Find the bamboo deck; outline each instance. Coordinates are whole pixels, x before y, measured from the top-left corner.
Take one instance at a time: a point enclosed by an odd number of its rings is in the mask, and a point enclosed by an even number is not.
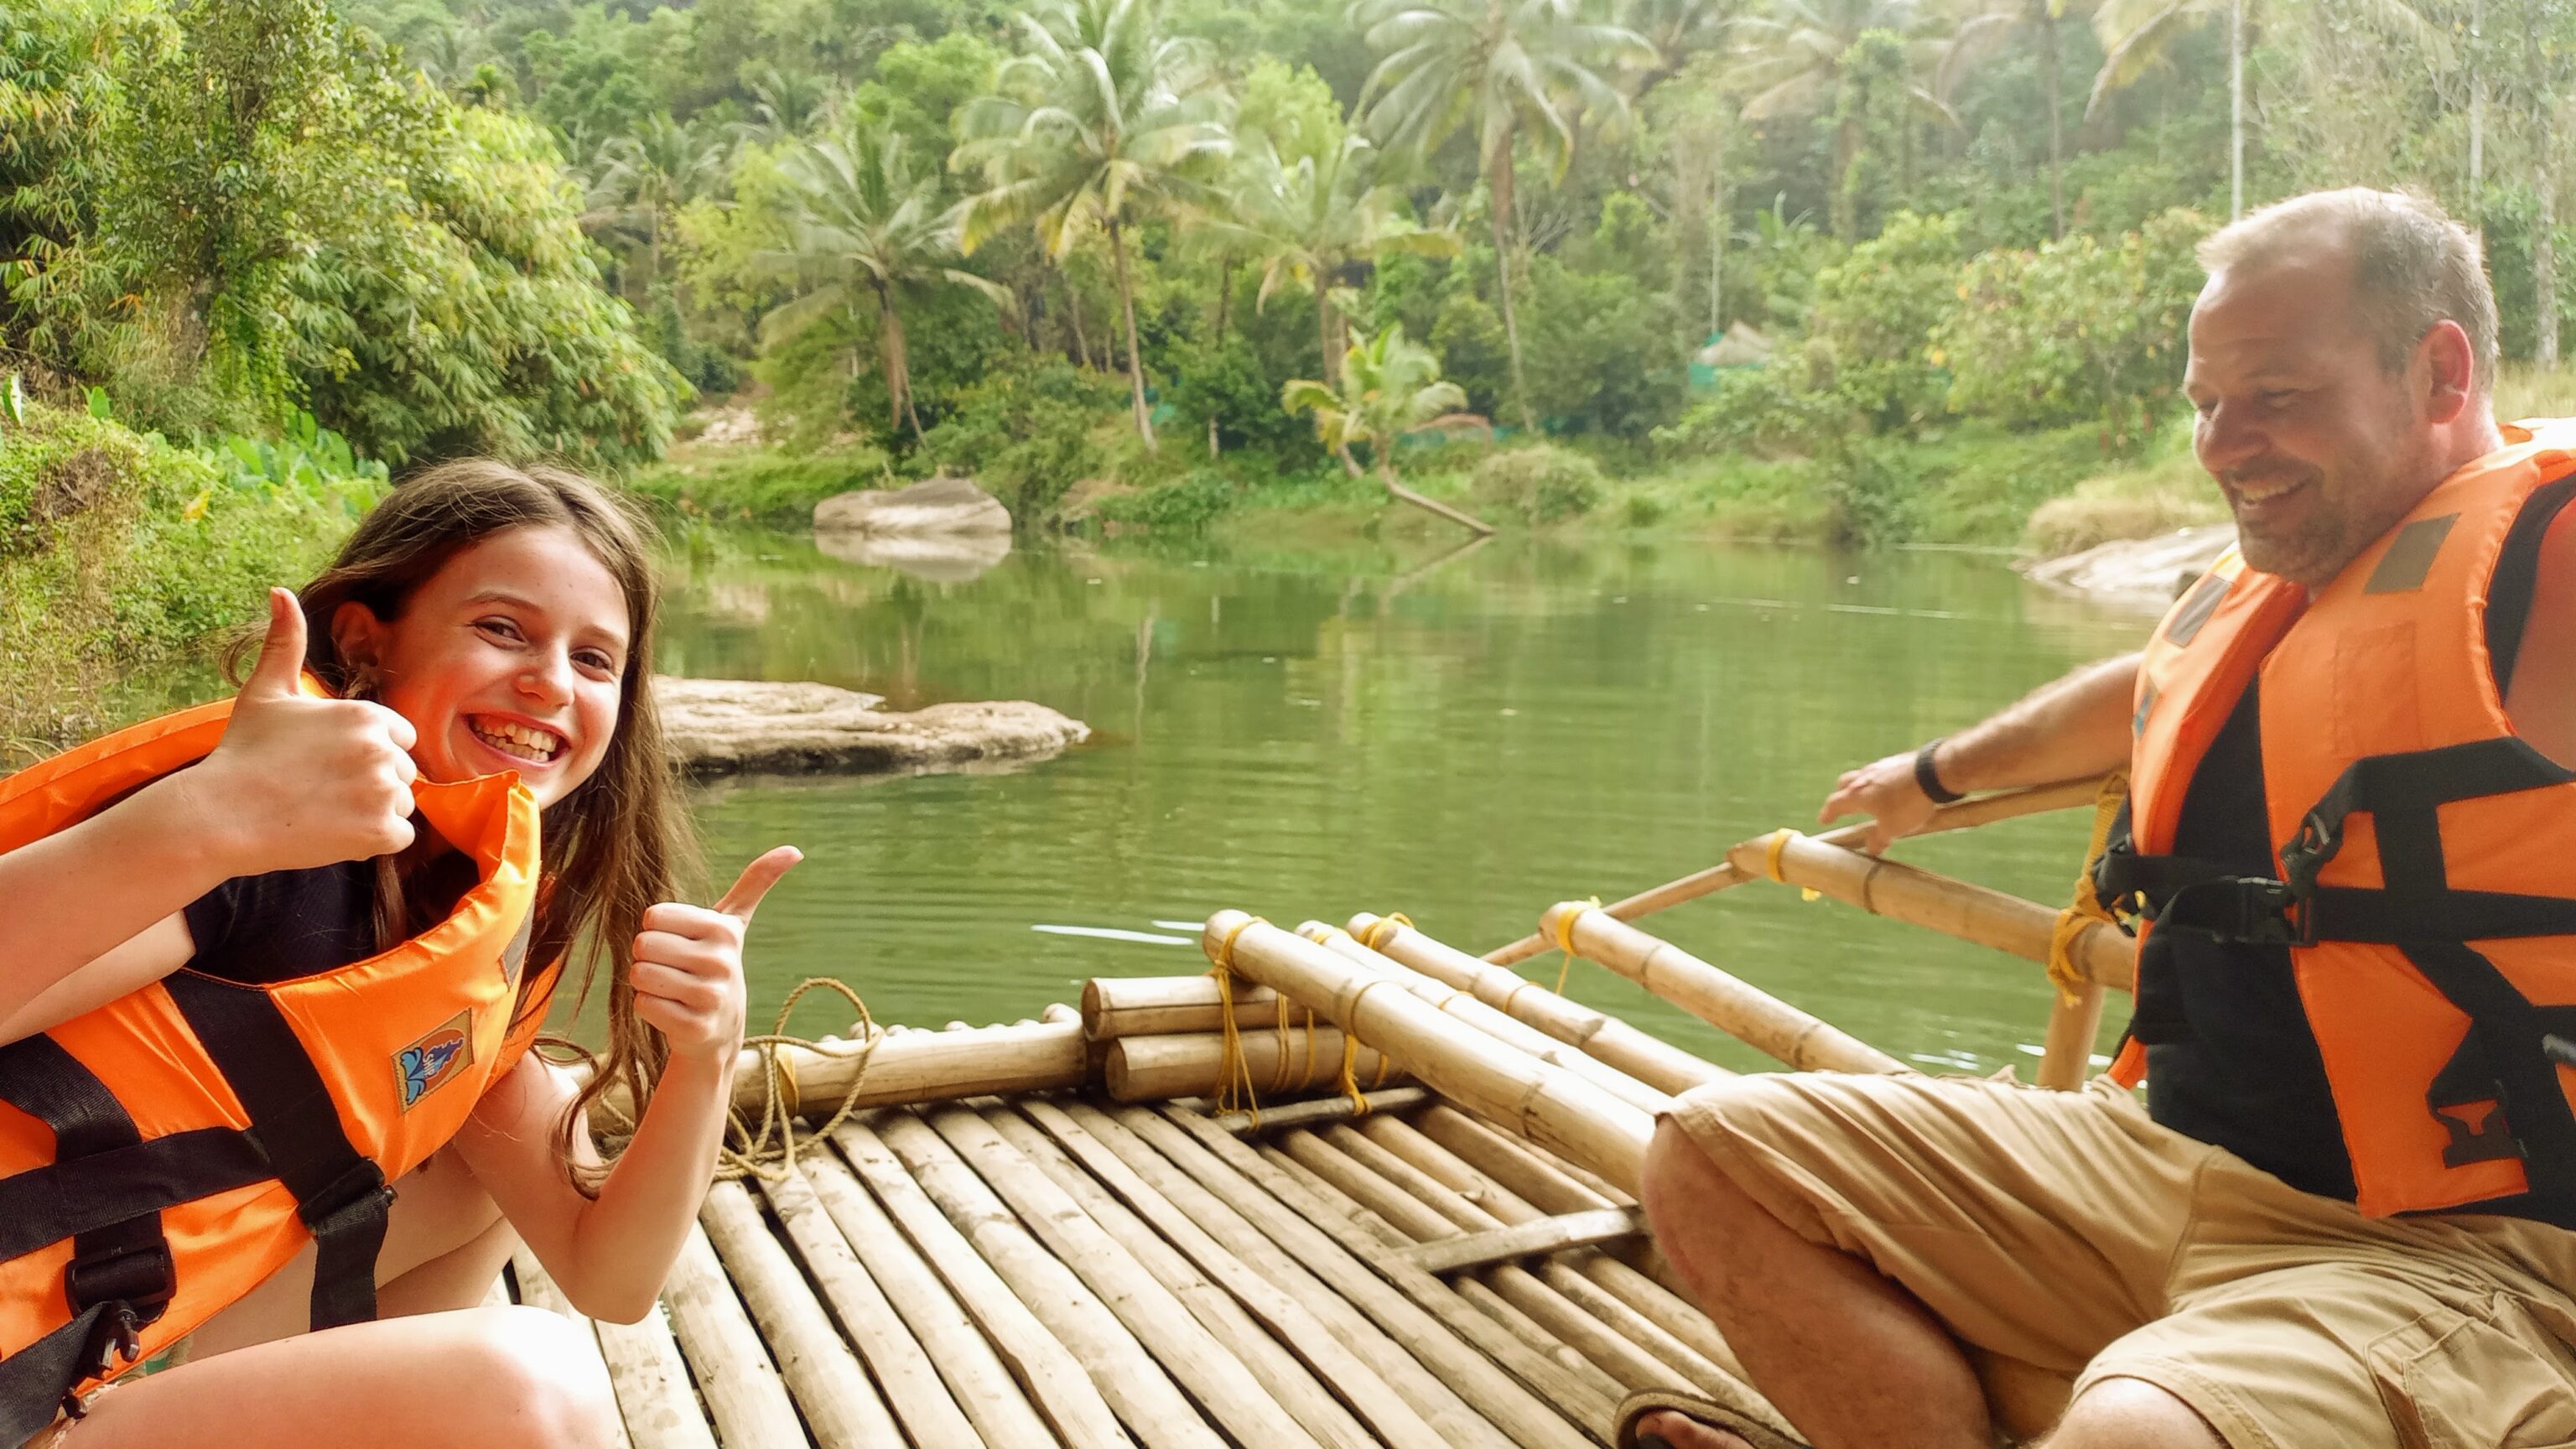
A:
[[[1657,1110],[1723,1070],[1517,976],[1526,942],[1472,957],[1387,917],[1283,929],[1228,911],[1207,926],[1212,977],[1094,981],[1082,1004],[1012,1027],[891,1032],[862,1061],[831,1045],[779,1054],[805,1122],[823,1127],[844,1099],[864,1105],[798,1144],[792,1165],[717,1185],[654,1313],[636,1325],[584,1324],[614,1386],[632,1448],[1112,1449],[1582,1448],[1609,1443],[1616,1402],[1647,1387],[1747,1398],[1734,1357],[1652,1247],[1631,1191]],[[1632,978],[1795,1068],[1904,1072],[1899,1061],[1628,924],[1639,914],[1748,880],[1777,880],[2026,956],[2055,954],[2068,990],[2050,1021],[2051,1086],[2078,1083],[2104,986],[2125,985],[2118,933],[2044,928],[2050,909],[1801,837],[1746,843],[1720,868],[1612,906],[1560,904],[1542,921],[1543,938]],[[565,1301],[523,1251],[498,1292],[569,1316]],[[1962,822],[2084,802],[2090,789],[2044,791]],[[1221,1112],[1209,1098],[1225,1076],[1257,1090],[1260,1113]],[[755,1097],[774,1077],[757,1068],[737,1075]]]

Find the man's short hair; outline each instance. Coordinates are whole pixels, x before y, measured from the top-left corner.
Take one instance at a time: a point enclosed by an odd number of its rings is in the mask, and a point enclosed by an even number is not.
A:
[[[2325,235],[2345,243],[2353,260],[2353,292],[2361,326],[2374,338],[2381,367],[2390,374],[2404,371],[2424,335],[2438,322],[2449,319],[2464,329],[2472,350],[2475,392],[2487,394],[2498,359],[2498,313],[2477,237],[2446,214],[2436,201],[2416,193],[2354,187],[2306,194],[2264,207],[2204,239],[2196,254],[2209,273],[2281,259]]]

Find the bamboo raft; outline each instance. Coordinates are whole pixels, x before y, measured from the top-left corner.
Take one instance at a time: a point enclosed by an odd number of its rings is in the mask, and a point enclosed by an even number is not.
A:
[[[582,1322],[615,1389],[632,1449],[798,1446],[939,1449],[1222,1449],[1226,1446],[1577,1449],[1607,1443],[1613,1405],[1636,1388],[1741,1391],[1738,1362],[1651,1244],[1633,1195],[1657,1111],[1726,1070],[1521,977],[1510,964],[1559,947],[1638,982],[1793,1069],[1901,1073],[1904,1063],[1633,925],[1649,913],[1743,883],[1773,881],[2055,965],[2043,1086],[2080,1085],[2107,990],[2129,986],[2129,939],[2108,924],[1858,852],[1849,831],[1812,838],[1782,831],[1738,845],[1721,865],[1627,900],[1553,905],[1532,937],[1478,957],[1377,914],[1287,929],[1229,910],[1206,922],[1209,976],[1094,979],[1080,1000],[1014,1026],[873,1032],[748,1055],[736,1079],[741,1113],[783,1112],[805,1125],[784,1162],[716,1185],[654,1313],[635,1325]],[[2093,803],[2095,781],[1980,798],[1942,811],[1929,830]],[[494,1294],[579,1318],[523,1250]]]

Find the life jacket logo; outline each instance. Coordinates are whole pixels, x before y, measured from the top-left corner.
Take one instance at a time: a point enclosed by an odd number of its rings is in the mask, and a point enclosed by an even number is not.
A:
[[[453,1019],[396,1054],[394,1063],[403,1111],[409,1111],[418,1101],[456,1076],[458,1069],[473,1061],[470,1013],[460,1011]]]

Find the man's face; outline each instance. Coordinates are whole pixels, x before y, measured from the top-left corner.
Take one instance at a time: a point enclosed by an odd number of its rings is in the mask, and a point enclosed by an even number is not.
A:
[[[2353,321],[2351,265],[2339,247],[2326,242],[2305,258],[2239,266],[2212,275],[2193,309],[2185,390],[2196,409],[2195,449],[2198,460],[2221,486],[2238,525],[2241,548],[2250,567],[2313,587],[2321,586],[2409,511],[2439,474],[2423,389],[2409,385],[2426,366],[2419,355],[2396,376],[2382,371],[2374,341]]]

